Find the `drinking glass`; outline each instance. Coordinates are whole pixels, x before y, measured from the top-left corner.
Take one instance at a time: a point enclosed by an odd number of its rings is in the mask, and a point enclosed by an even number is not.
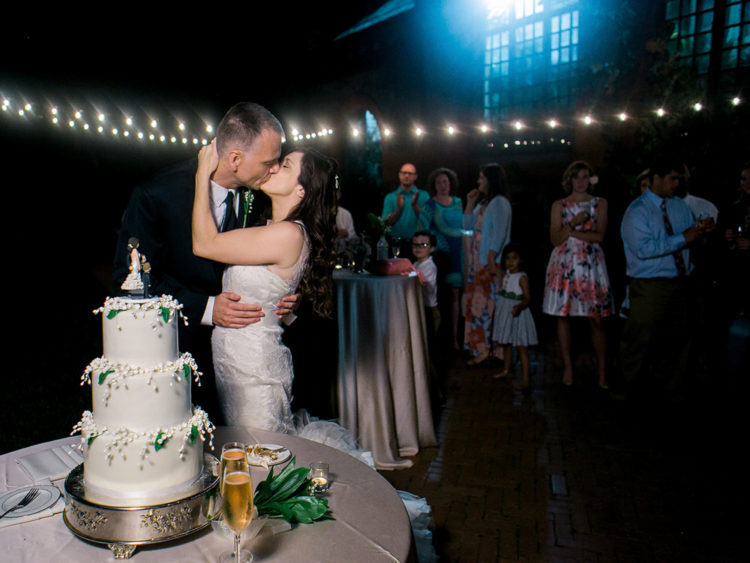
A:
[[[397,237],[392,237],[391,239],[392,251],[394,257],[399,257],[401,250],[401,238]]]
[[[247,460],[246,447],[245,443],[235,442],[229,442],[222,445],[220,472],[219,470],[220,486],[220,490],[221,492],[225,468],[228,461],[236,461],[244,459]]]
[[[238,459],[226,458],[222,478],[222,486],[221,491],[224,523],[234,532],[234,551],[222,554],[219,560],[222,563],[252,563],[253,557],[249,551],[240,549],[241,532],[250,524],[254,514],[253,491],[253,485],[250,473],[250,466],[245,455]]]

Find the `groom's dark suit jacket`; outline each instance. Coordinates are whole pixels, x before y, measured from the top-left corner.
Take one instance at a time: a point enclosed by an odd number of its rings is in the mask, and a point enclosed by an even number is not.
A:
[[[118,239],[113,272],[113,285],[117,293],[128,273],[129,261],[127,246],[129,237],[139,239],[139,250],[151,266],[151,295],[170,294],[183,304],[183,314],[188,317],[189,324],[186,328],[180,322],[180,350],[191,352],[203,372],[209,375],[212,371],[210,348],[211,327],[200,325],[209,296],[221,293],[224,265],[195,256],[192,251],[191,225],[197,158],[162,171],[143,185],[135,189],[125,213]],[[252,214],[247,218],[247,226],[256,224],[267,204],[267,195],[255,191]]]

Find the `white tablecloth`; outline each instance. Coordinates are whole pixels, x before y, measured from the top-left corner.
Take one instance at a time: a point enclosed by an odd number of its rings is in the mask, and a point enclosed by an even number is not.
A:
[[[264,534],[242,544],[254,553],[255,561],[309,562],[314,561],[407,561],[412,557],[410,522],[403,503],[394,489],[375,471],[352,457],[337,450],[297,437],[261,431],[253,431],[259,441],[284,445],[296,456],[297,467],[306,466],[315,461],[329,462],[332,482],[328,496],[335,520],[295,525],[294,529],[274,535]],[[66,528],[60,513],[50,517],[0,529],[0,562],[52,561],[56,563],[113,560],[108,547],[81,541]],[[232,550],[232,539],[213,533],[210,527],[205,531],[175,542],[139,547],[133,557],[135,562],[213,562],[223,552]],[[29,478],[16,462],[17,457],[63,444],[78,443],[78,436],[37,445],[0,456],[0,492],[29,483]],[[250,441],[247,433],[241,428],[218,428],[216,434],[214,455],[219,455],[222,443],[229,441]],[[259,469],[253,474],[256,482],[265,478],[265,470]],[[62,481],[55,481],[56,485],[62,490]]]
[[[338,378],[339,415],[342,425],[350,430],[364,448],[372,451],[376,466],[380,469],[396,469],[410,467],[413,461],[401,457],[416,455],[421,447],[436,446],[436,441],[431,411],[429,385],[429,364],[421,284],[416,276],[378,276],[337,271],[334,275],[337,294],[339,339]]]

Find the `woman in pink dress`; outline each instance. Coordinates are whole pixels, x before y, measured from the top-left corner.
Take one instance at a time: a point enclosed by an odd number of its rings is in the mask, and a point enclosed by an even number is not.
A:
[[[607,225],[607,200],[591,195],[596,180],[591,167],[583,161],[575,161],[563,173],[562,186],[570,195],[553,203],[551,212],[550,237],[554,248],[547,268],[543,307],[543,312],[557,317],[557,332],[564,364],[563,384],[570,386],[573,381],[573,367],[571,357],[571,340],[570,317],[587,317],[592,331],[592,341],[596,357],[599,387],[607,389],[606,362],[606,338],[601,319],[613,313],[611,290],[603,252],[600,244],[605,237]]]

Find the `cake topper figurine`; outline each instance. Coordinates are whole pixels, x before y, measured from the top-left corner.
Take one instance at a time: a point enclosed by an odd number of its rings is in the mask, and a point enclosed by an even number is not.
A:
[[[146,296],[148,292],[147,286],[145,286],[141,277],[142,268],[146,273],[150,272],[150,264],[147,270],[143,268],[147,263],[144,256],[142,256],[138,250],[139,242],[137,238],[131,237],[128,241],[128,249],[130,256],[129,274],[121,286],[121,289],[126,291],[132,295],[141,296]]]

